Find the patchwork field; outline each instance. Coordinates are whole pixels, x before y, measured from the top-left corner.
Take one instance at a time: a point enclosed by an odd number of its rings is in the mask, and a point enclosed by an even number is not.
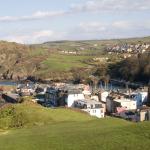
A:
[[[91,117],[86,114],[67,109],[52,109],[44,108],[40,106],[32,104],[19,104],[14,107],[16,114],[22,114],[22,118],[24,123],[23,127],[19,129],[15,128],[11,129],[0,129],[0,150],[62,150],[114,150],[118,149],[125,150],[139,150],[143,149],[145,150],[149,150],[150,144],[150,122],[138,123],[133,123],[118,119],[111,118],[99,119]],[[12,117],[8,115],[3,121],[5,120],[5,123]]]

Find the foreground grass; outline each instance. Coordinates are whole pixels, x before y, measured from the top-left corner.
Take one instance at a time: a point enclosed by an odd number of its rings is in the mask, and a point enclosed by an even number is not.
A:
[[[136,124],[113,118],[99,119],[91,117],[85,114],[66,109],[46,109],[39,106],[33,105],[29,105],[23,104],[25,105],[15,105],[17,111],[21,111],[26,115],[28,122],[24,128],[20,129],[15,129],[4,131],[0,131],[0,150],[61,150],[96,150],[114,150],[118,149],[125,150],[130,150],[134,149],[141,150],[141,149],[148,150],[150,146],[150,123],[148,122],[140,123]],[[41,122],[43,124],[37,124]]]

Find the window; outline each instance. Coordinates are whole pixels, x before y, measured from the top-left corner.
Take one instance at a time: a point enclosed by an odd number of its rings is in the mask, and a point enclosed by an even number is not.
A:
[[[96,113],[96,110],[93,110],[93,113]]]

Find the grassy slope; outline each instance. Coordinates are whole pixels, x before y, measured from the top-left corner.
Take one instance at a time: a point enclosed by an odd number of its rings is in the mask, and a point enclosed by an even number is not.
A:
[[[130,150],[134,149],[141,150],[141,149],[148,150],[150,146],[150,123],[148,122],[136,124],[117,119],[110,118],[102,119],[97,119],[81,113],[70,110],[64,109],[49,109],[43,108],[39,106],[33,105],[29,105],[23,104],[25,105],[17,105],[16,108],[18,112],[20,111],[27,115],[28,124],[24,129],[10,130],[4,132],[0,132],[0,150],[45,150],[68,150],[66,149],[73,150],[91,150],[95,149],[108,150],[124,149],[125,150],[129,149]]]

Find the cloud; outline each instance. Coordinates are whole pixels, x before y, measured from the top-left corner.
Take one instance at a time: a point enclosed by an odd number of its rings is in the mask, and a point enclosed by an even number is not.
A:
[[[143,11],[150,10],[150,0],[133,0],[131,3],[131,0],[90,0],[86,2],[81,4],[82,3],[78,4],[73,4],[72,7],[73,10],[79,12],[103,12],[120,11],[128,11],[126,12],[131,11],[131,12],[138,11]]]
[[[105,31],[107,26],[107,24],[98,22],[87,22],[89,23],[82,22],[84,23],[80,23],[79,27],[82,31],[87,32],[98,32]]]
[[[150,0],[133,0],[131,3],[131,0],[89,0],[83,3],[73,4],[69,7],[68,6],[68,10],[49,11],[38,11],[30,15],[18,16],[1,16],[0,18],[0,22],[9,22],[20,21],[24,21],[39,20],[52,17],[57,17],[62,16],[79,13],[89,12],[112,12],[110,13],[117,11],[121,12],[125,12],[146,11],[150,11]]]
[[[33,32],[25,33],[17,33],[9,34],[6,36],[1,36],[1,39],[6,40],[11,42],[15,42],[25,44],[38,43],[42,43],[48,41],[68,40],[82,40],[103,39],[122,38],[134,37],[139,36],[148,36],[150,33],[150,21],[140,22],[120,20],[112,22],[97,22],[99,21],[91,22],[84,22],[78,23],[80,24],[67,31],[68,32],[49,30],[42,30]]]
[[[135,22],[125,21],[116,21],[114,22],[110,25],[114,28],[125,30],[128,30],[133,28],[135,24]]]
[[[61,16],[65,15],[67,13],[64,11],[45,11],[47,12],[42,11],[38,11],[32,14],[33,15],[25,16],[16,17],[12,16],[6,16],[0,17],[0,22],[10,22],[19,21],[23,21],[38,20],[52,17]]]
[[[110,23],[106,22],[83,22],[79,24],[78,29],[79,27],[82,31],[89,32],[102,32],[102,31],[104,32],[111,29],[122,30],[126,31],[129,30],[145,29],[148,29],[146,30],[150,29],[150,21],[143,21],[139,22],[135,21],[131,21],[119,20],[120,21],[108,22]]]
[[[20,34],[10,35],[2,37],[2,39],[10,42],[15,42],[25,44],[37,43],[41,43],[47,41],[62,40],[60,39],[65,38],[65,34],[67,33],[63,32],[58,32],[50,30],[41,30],[43,31],[31,32],[33,33]]]
[[[127,37],[125,38],[132,37],[142,36],[146,36],[150,35],[150,21],[137,22],[135,21],[117,20],[119,21],[107,22],[81,22],[77,27],[73,29],[71,34],[73,39],[107,39],[118,38],[122,38]]]

